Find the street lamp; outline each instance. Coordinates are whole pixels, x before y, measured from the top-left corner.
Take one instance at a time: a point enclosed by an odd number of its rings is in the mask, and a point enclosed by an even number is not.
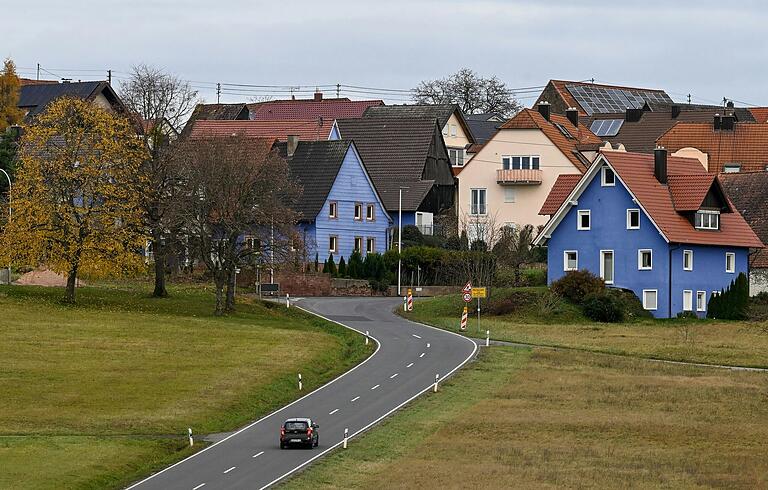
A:
[[[405,189],[409,189],[409,187],[401,186],[399,188],[399,196],[398,219],[398,277],[397,288],[398,296],[401,296],[401,245],[402,223],[402,191]]]
[[[9,188],[8,191],[8,202],[9,212],[8,210],[9,218],[9,225],[12,218],[12,199],[11,195],[12,185],[11,179],[8,173],[4,169],[0,168],[0,169],[7,179]],[[10,263],[7,270],[8,272],[7,282],[9,286],[11,283],[11,266]]]

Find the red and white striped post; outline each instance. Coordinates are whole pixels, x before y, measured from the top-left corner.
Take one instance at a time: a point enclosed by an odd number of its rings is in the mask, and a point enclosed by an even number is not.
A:
[[[407,291],[407,311],[413,311],[413,299],[412,290],[409,288]]]
[[[462,318],[461,316],[460,330],[462,331],[466,331],[468,319],[468,308],[465,306],[463,309]]]

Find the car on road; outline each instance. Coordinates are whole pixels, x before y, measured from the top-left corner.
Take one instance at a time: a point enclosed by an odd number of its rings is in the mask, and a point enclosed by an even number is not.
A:
[[[318,446],[319,442],[319,432],[318,434],[319,425],[315,423],[309,418],[288,418],[282,425],[280,429],[280,448],[284,449],[293,445],[298,445],[310,448]]]

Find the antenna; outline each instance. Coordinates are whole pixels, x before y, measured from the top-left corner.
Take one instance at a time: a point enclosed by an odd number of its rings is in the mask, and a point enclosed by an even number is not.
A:
[[[689,105],[691,104],[691,100],[692,96],[690,93],[687,96],[687,100]]]

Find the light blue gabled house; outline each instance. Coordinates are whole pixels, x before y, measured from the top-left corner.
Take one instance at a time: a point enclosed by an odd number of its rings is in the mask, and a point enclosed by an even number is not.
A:
[[[576,181],[568,176],[558,179],[540,213],[552,216],[533,244],[548,246],[548,283],[556,281],[569,271],[586,269],[601,276],[608,286],[632,290],[656,318],[671,318],[682,312],[691,312],[705,317],[709,299],[730,284],[740,272],[749,276],[749,249],[764,246],[727,197],[716,174],[707,173],[698,160],[668,156],[666,150],[659,148],[652,154],[629,153],[622,151],[603,151],[584,175]]]
[[[316,141],[287,142],[287,152],[290,176],[304,189],[294,208],[301,214],[298,226],[307,248],[307,256],[310,261],[314,260],[316,253],[321,264],[332,254],[337,264],[342,256],[347,260],[356,249],[364,256],[369,253],[384,253],[387,249],[387,231],[392,223],[372,182],[354,143],[348,140]]]

